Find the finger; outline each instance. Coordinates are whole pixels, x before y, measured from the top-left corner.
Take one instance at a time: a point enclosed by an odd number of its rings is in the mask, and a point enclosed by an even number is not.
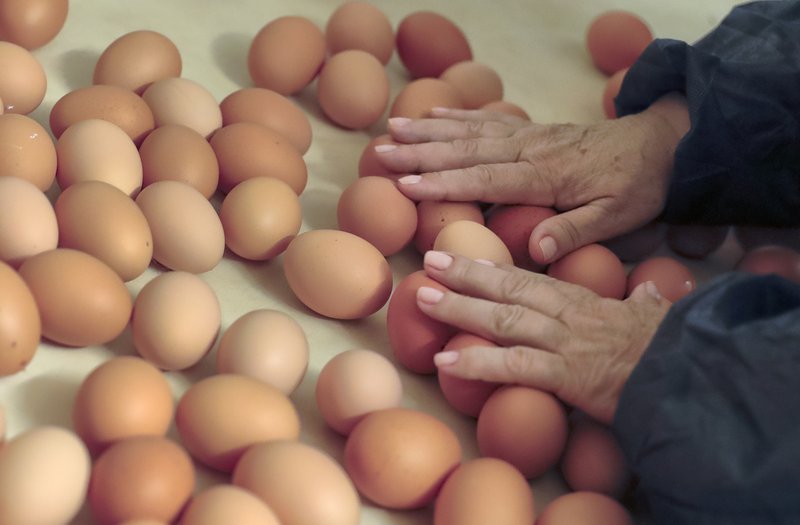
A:
[[[417,305],[424,313],[437,320],[504,345],[526,344],[553,350],[562,344],[568,336],[565,325],[541,313],[517,304],[496,303],[488,300],[471,297],[450,291],[444,291],[424,286],[417,289]]]
[[[641,304],[651,303],[657,306],[671,305],[670,301],[664,298],[658,289],[656,283],[652,281],[646,281],[639,284],[633,289],[628,297],[628,300]]]
[[[430,110],[430,115],[433,117],[467,121],[470,120],[502,122],[510,126],[517,128],[533,124],[530,120],[506,113],[498,111],[493,111],[481,109],[475,109],[471,110],[454,108],[435,107]]]
[[[423,142],[418,144],[398,145],[378,145],[375,149],[379,161],[385,166],[395,172],[422,172],[446,170],[465,168],[481,164],[491,164],[515,162],[519,159],[521,146],[516,139],[509,137],[501,138],[469,138],[435,142]]]
[[[459,139],[482,138],[498,138],[511,136],[517,128],[498,120],[485,120],[481,119],[461,120],[446,118],[423,119],[389,118],[387,130],[394,140],[405,143],[416,143],[436,141],[450,141]]]

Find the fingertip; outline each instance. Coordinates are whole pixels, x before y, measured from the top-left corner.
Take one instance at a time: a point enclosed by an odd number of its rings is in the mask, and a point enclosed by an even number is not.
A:
[[[434,364],[438,367],[447,367],[455,364],[458,360],[459,356],[459,351],[446,351],[440,352],[434,355]]]

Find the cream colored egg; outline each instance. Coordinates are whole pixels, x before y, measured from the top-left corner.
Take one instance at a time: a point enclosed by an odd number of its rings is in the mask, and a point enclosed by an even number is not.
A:
[[[29,181],[20,178],[4,176],[0,178],[0,259],[17,268],[29,257],[57,247],[58,242],[58,225],[53,207],[43,192]]]
[[[486,226],[470,220],[458,220],[445,226],[438,234],[433,245],[433,250],[444,251],[464,256],[473,259],[483,259],[497,263],[514,264],[510,251],[500,238]]]
[[[3,74],[0,78],[0,96],[5,104],[5,113],[29,114],[39,106],[44,98],[47,88],[47,81],[46,74],[42,65],[30,51],[19,45],[6,41],[0,41],[0,70]]]
[[[205,137],[209,137],[214,131],[222,126],[222,115],[219,104],[211,92],[199,83],[186,78],[165,78],[154,82],[143,91],[142,97],[153,112],[156,127],[168,124],[181,124],[193,129]]]
[[[235,485],[221,484],[204,490],[193,497],[183,514],[181,525],[219,525],[225,523],[240,525],[281,525],[274,513],[264,502],[252,493]]]

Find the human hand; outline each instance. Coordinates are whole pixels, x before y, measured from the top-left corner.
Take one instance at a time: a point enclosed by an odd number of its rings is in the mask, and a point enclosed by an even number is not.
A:
[[[395,172],[422,173],[400,179],[399,189],[413,200],[479,201],[512,204],[525,204],[552,207],[561,213],[540,223],[532,232],[529,247],[533,260],[544,265],[583,245],[612,238],[646,224],[660,213],[664,205],[675,148],[682,134],[689,128],[685,102],[670,95],[658,101],[645,111],[631,116],[584,125],[540,125],[512,116],[482,111],[435,109],[432,114],[436,118],[416,120],[389,119],[389,133],[401,146],[378,146],[376,151],[381,162]]]
[[[443,284],[449,291],[442,293],[429,287],[421,287],[417,294],[417,304],[422,311],[433,318],[498,343],[499,347],[469,347],[456,352],[442,352],[435,356],[435,363],[441,370],[464,378],[525,385],[549,391],[567,403],[606,423],[612,422],[622,388],[645,350],[670,306],[669,302],[661,297],[652,282],[642,284],[624,301],[602,298],[586,288],[508,265],[497,266],[439,252],[427,252],[424,259],[424,268],[428,276]]]

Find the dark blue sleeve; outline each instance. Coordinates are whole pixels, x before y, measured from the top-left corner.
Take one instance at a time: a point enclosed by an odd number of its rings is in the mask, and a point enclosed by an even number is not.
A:
[[[656,39],[627,73],[616,102],[617,114],[621,116],[641,111],[667,92],[678,91],[687,96],[691,127],[677,148],[672,180],[662,220],[674,223],[741,224],[767,226],[800,226],[800,0],[767,0],[738,6],[708,35],[693,45],[671,39]]]
[[[731,273],[715,280],[674,305],[657,332],[652,343],[624,387],[613,426],[633,470],[639,480],[638,496],[646,502],[655,523],[666,525],[800,525],[800,305],[800,286],[778,277]]]

